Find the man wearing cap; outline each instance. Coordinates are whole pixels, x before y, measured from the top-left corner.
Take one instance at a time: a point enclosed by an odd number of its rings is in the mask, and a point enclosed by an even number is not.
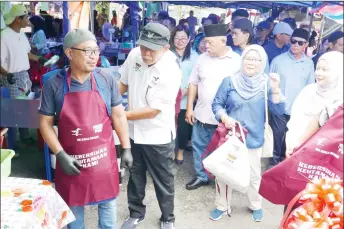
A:
[[[74,229],[85,228],[84,221],[84,205],[98,205],[99,228],[105,229],[116,228],[116,200],[119,190],[119,181],[117,159],[113,133],[113,125],[124,149],[122,156],[121,167],[131,167],[133,160],[130,147],[127,119],[122,104],[122,99],[117,83],[113,77],[105,74],[99,69],[95,68],[99,58],[100,51],[95,36],[89,31],[85,29],[74,29],[65,36],[63,46],[65,54],[69,60],[70,66],[63,69],[55,76],[51,77],[44,85],[41,98],[41,104],[39,109],[40,119],[40,131],[45,141],[57,159],[55,178],[56,190],[70,207],[76,220],[68,225],[68,229]],[[57,137],[53,126],[57,121],[58,131]]]
[[[172,154],[175,146],[174,141],[176,135],[175,122],[175,105],[177,94],[180,88],[182,75],[177,59],[176,55],[169,50],[169,45],[170,31],[164,26],[159,23],[149,23],[143,29],[137,43],[141,47],[134,48],[129,54],[126,60],[119,70],[121,77],[119,82],[121,94],[128,92],[128,110],[126,114],[129,121],[129,131],[133,157],[134,161],[133,166],[130,170],[130,174],[128,186],[128,201],[130,214],[128,218],[122,226],[122,229],[134,229],[138,224],[144,220],[146,212],[146,206],[142,203],[145,196],[146,178],[147,169],[152,177],[158,201],[162,214],[160,220],[162,229],[170,229],[174,228],[174,176],[172,172]]]
[[[289,120],[292,106],[296,98],[304,87],[315,82],[313,61],[305,55],[304,51],[306,47],[308,47],[309,34],[307,30],[303,29],[295,29],[291,37],[291,47],[289,51],[278,56],[272,61],[271,65],[270,72],[280,74],[280,87],[287,100],[286,109],[284,115],[278,116],[271,114],[270,125],[273,131],[274,139],[274,153],[273,158],[270,159],[270,167],[274,166],[281,162],[285,157],[285,135],[287,130],[286,125]]]
[[[328,50],[326,51],[338,51],[342,53],[344,52],[343,41],[344,43],[344,35],[343,31],[335,31],[337,32],[333,32],[328,38]],[[313,57],[313,61],[316,68],[316,65],[319,59],[324,53],[320,53]]]
[[[264,48],[268,56],[269,62],[271,65],[272,60],[277,56],[288,51],[290,47],[289,46],[290,36],[292,35],[293,31],[290,26],[286,23],[285,22],[281,22],[277,24],[276,24],[272,32],[274,37],[274,40],[268,44],[264,46]]]
[[[15,99],[20,96],[30,94],[32,83],[29,76],[28,71],[30,68],[29,60],[36,61],[43,65],[47,60],[45,58],[37,56],[31,53],[31,46],[24,32],[20,32],[22,28],[26,28],[30,24],[28,18],[28,12],[24,5],[17,4],[19,5],[13,5],[9,12],[4,16],[5,22],[8,27],[1,31],[1,61],[0,80],[0,84],[10,89],[10,98]],[[28,128],[19,128],[20,137],[22,142],[26,144],[32,144],[33,140],[30,136]]]
[[[256,32],[255,37],[252,43],[253,44],[257,44],[263,46],[268,44],[269,42],[270,44],[270,40],[268,36],[270,28],[270,23],[266,22],[267,21],[263,21],[259,23],[256,28]]]
[[[186,184],[186,190],[194,190],[209,183],[209,179],[204,169],[203,169],[201,157],[209,143],[219,123],[216,119],[212,111],[212,103],[218,89],[222,81],[225,77],[232,76],[235,72],[239,70],[241,63],[239,55],[233,51],[230,47],[226,47],[226,32],[229,26],[222,24],[218,24],[214,25],[209,25],[204,27],[205,36],[205,40],[207,51],[199,56],[190,76],[187,101],[186,121],[193,126],[192,139],[193,156],[195,173],[195,178]],[[196,96],[198,99],[194,110],[193,107]]]

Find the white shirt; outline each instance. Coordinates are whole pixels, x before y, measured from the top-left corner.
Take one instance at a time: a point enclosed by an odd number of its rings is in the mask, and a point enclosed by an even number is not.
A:
[[[181,85],[182,74],[178,64],[176,55],[170,51],[166,52],[162,58],[154,65],[149,67],[143,62],[141,54],[139,47],[132,50],[129,54],[125,62],[121,67],[119,71],[121,77],[120,82],[128,86],[128,111],[140,108],[144,108],[148,107],[160,110],[160,112],[155,118],[129,121],[129,130],[130,138],[137,144],[166,144],[171,142],[172,138],[175,139],[176,134],[175,127],[175,104],[178,91]]]
[[[216,120],[212,110],[212,104],[218,89],[220,85],[225,77],[231,76],[239,70],[241,65],[241,60],[240,56],[236,53],[231,50],[230,46],[228,51],[226,55],[222,57],[211,57],[208,53],[204,53],[199,56],[194,68],[192,72],[190,77],[189,84],[198,85],[198,98],[194,113],[195,118],[201,122],[207,124],[218,125],[218,121]]]
[[[28,53],[30,52],[31,48],[30,44],[24,32],[18,33],[8,27],[1,31],[1,66],[10,73],[17,73],[25,70],[29,70],[30,66],[29,62]]]

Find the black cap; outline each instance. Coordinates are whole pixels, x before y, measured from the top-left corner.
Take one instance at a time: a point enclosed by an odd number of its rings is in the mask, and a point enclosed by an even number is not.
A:
[[[341,31],[337,31],[335,32],[334,32],[329,36],[328,41],[329,42],[333,43],[339,39],[343,37],[344,37],[344,33]]]
[[[297,37],[305,39],[308,43],[309,39],[309,32],[307,30],[300,28],[298,28],[294,30],[292,36],[290,37]]]
[[[241,18],[243,19],[236,20],[234,23],[233,29],[236,29],[247,30],[252,36],[253,32],[253,25],[251,21],[245,18]]]
[[[227,24],[210,24],[212,25],[208,25],[204,26],[204,31],[205,37],[211,37],[222,36],[226,36],[227,32],[227,31],[229,27]]]

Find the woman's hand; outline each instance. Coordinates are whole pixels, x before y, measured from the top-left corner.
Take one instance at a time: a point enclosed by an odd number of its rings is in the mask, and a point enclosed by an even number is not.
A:
[[[237,121],[234,119],[230,117],[226,114],[224,114],[221,118],[222,123],[224,123],[225,127],[228,129],[233,129],[235,126]]]
[[[280,76],[276,73],[270,73],[269,76],[270,83],[273,94],[281,92],[280,91]]]
[[[182,90],[182,95],[183,97],[187,95],[188,93],[188,88],[186,88]]]
[[[293,153],[295,148],[291,147],[288,147],[286,151],[286,157],[287,159],[292,156]]]

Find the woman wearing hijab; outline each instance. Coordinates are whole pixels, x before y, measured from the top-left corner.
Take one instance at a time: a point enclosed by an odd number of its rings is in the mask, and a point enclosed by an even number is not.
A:
[[[287,158],[291,156],[294,150],[302,144],[318,130],[319,126],[322,126],[327,120],[343,102],[343,54],[336,51],[331,51],[324,54],[320,57],[316,67],[315,75],[316,77],[316,83],[308,85],[300,92],[293,105],[291,113],[291,118],[287,125],[288,129],[286,136],[286,147],[287,149],[286,154]]]
[[[258,192],[261,180],[261,165],[260,160],[262,152],[262,147],[264,143],[264,125],[266,117],[265,110],[265,90],[267,90],[268,100],[268,107],[273,114],[283,114],[285,109],[285,98],[281,93],[279,86],[279,76],[271,73],[269,77],[263,72],[267,61],[267,56],[263,48],[258,45],[250,45],[242,52],[242,66],[241,70],[231,77],[225,78],[219,88],[212,105],[213,111],[217,120],[223,123],[229,129],[233,128],[236,123],[240,123],[248,132],[246,139],[246,145],[248,149],[250,163],[251,167],[250,176],[250,185],[246,194],[249,202],[249,207],[252,211],[252,219],[258,223],[263,220],[262,199]],[[232,190],[229,186],[216,179],[216,208],[211,212],[210,217],[213,220],[219,220],[225,212],[231,213],[230,205],[232,194]]]
[[[200,33],[196,35],[193,46],[193,51],[194,51],[198,54],[200,55],[205,52],[206,52],[206,50],[204,38],[205,38],[204,33]]]

